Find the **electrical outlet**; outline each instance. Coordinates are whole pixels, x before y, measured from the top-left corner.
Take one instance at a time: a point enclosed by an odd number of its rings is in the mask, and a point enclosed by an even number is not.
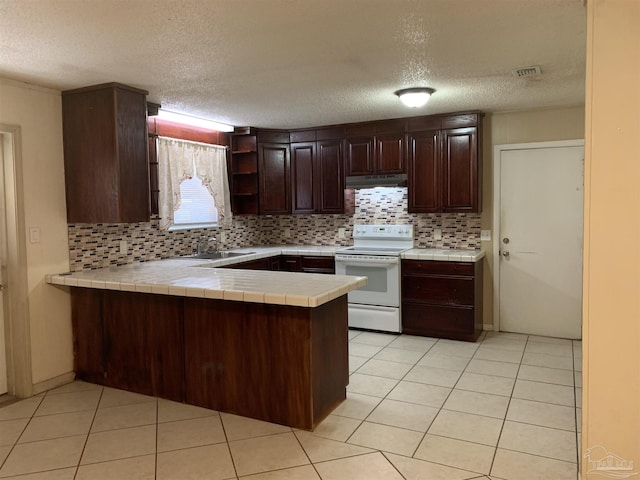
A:
[[[225,231],[221,231],[220,236],[220,243],[225,243],[226,239],[226,235]]]
[[[291,231],[289,227],[285,227],[283,233],[284,233],[284,237],[288,237],[287,238],[291,236]]]
[[[121,240],[120,243],[120,254],[122,255],[126,255],[128,250],[127,240]]]
[[[345,228],[342,227],[338,229],[338,238],[343,239],[345,238]]]
[[[482,241],[491,241],[491,230],[481,230],[481,234],[480,239]]]
[[[433,233],[434,240],[441,240],[442,238],[442,230],[438,228],[436,229],[434,229],[434,235]]]

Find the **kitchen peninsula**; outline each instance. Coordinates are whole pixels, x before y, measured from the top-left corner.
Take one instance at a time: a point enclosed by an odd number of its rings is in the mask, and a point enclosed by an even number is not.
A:
[[[75,369],[77,377],[87,381],[304,429],[311,430],[343,400],[348,382],[347,292],[366,285],[366,277],[212,268],[255,258],[267,253],[214,261],[199,260],[191,258],[163,260],[46,277],[48,283],[71,287]]]

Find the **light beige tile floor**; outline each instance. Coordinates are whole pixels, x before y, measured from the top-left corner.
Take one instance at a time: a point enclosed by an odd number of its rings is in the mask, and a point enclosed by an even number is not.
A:
[[[35,397],[0,407],[0,479],[31,480],[216,480],[237,479],[340,480],[367,479],[448,480],[492,479],[519,480],[576,480],[579,434],[582,354],[579,342],[527,335],[487,333],[476,343],[350,331],[350,383],[345,401],[311,433],[305,431],[82,382],[74,382]]]

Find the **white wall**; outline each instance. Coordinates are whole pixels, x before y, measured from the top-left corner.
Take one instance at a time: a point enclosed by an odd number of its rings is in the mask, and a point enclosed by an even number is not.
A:
[[[493,230],[493,184],[493,149],[494,145],[565,140],[584,139],[585,110],[583,106],[487,114],[484,121],[483,150],[483,190],[482,229]],[[484,268],[483,321],[485,325],[493,323],[493,242],[482,242],[482,248],[486,253]]]
[[[0,79],[0,123],[19,126],[21,130],[21,155],[23,178],[25,232],[27,261],[24,267],[27,273],[32,372],[32,383],[37,384],[73,371],[70,313],[70,301],[68,292],[46,284],[43,277],[48,273],[67,271],[69,267],[63,159],[61,98],[60,92],[10,80]],[[28,243],[30,227],[40,228],[40,244]]]

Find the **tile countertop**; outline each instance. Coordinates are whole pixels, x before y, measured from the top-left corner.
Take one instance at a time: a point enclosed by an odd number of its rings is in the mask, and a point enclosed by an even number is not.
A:
[[[368,282],[366,277],[285,272],[213,268],[278,255],[299,255],[332,256],[342,246],[286,246],[251,247],[232,250],[236,252],[251,252],[246,255],[218,260],[206,260],[189,257],[168,259],[71,273],[45,275],[46,283],[57,285],[183,296],[308,307],[316,307],[363,286]],[[484,257],[484,252],[475,250],[433,249],[414,248],[401,254],[402,259],[475,262]]]
[[[220,260],[201,260],[189,258],[170,259],[63,274],[46,275],[45,279],[47,283],[67,286],[192,297],[307,307],[316,307],[344,295],[350,291],[366,285],[368,278],[352,276],[251,270],[210,268],[267,256],[266,251],[255,254]]]
[[[476,262],[480,260],[485,256],[485,252],[480,250],[448,249],[425,249],[415,248],[406,251],[401,254],[401,259],[412,260],[428,260],[445,261],[468,262]]]

